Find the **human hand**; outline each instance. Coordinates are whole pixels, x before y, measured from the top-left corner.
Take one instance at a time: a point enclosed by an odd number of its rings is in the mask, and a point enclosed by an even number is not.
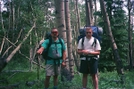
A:
[[[82,50],[83,54],[86,55],[90,54],[90,51],[88,50]]]
[[[44,49],[44,48],[41,47],[37,52],[38,54],[42,54],[42,53]]]
[[[66,63],[64,62],[62,62],[62,67],[66,67]]]

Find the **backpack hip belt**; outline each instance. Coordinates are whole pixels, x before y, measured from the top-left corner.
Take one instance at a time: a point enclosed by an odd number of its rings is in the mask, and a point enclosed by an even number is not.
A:
[[[91,56],[80,55],[80,59],[83,60],[90,61],[92,59],[96,59],[97,60],[98,59],[97,55]]]
[[[47,59],[48,60],[58,60],[62,59],[62,57],[54,58],[48,56]]]

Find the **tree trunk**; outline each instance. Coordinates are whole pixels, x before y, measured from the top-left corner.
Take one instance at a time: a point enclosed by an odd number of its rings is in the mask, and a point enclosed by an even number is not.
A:
[[[29,55],[30,53],[30,62],[29,60],[30,64],[30,69],[28,70],[32,71],[32,67],[33,55],[33,48],[30,48]]]
[[[94,24],[96,27],[97,23],[97,16],[95,14],[94,20]],[[96,0],[94,0],[95,12],[97,11],[97,5]]]
[[[131,11],[132,7],[131,2],[132,1],[128,0],[128,13],[129,17],[128,26],[128,33],[129,47],[129,62],[130,68],[131,70],[133,66],[132,57],[132,53],[133,55],[132,50],[132,30],[131,25],[132,27],[131,20]]]
[[[78,6],[78,0],[75,0],[76,2],[75,6],[76,10],[76,14],[77,26],[76,24],[78,30],[79,28],[80,30],[81,25],[80,18],[80,14]],[[77,30],[77,32],[78,32],[78,31]]]
[[[67,29],[67,49],[68,49],[69,67],[70,68],[71,78],[74,77],[74,69],[73,69],[73,66],[74,66],[74,59],[72,54],[72,35],[71,34],[72,34],[72,31],[71,31],[71,23],[70,23],[70,10],[69,10],[69,0],[65,0],[65,16],[66,18],[65,19],[66,19],[66,29]],[[72,80],[72,79],[71,80]]]
[[[65,45],[67,45],[66,30],[65,17],[64,4],[64,0],[55,0],[56,15],[56,24],[57,22],[56,26],[58,27],[60,37],[64,39],[65,43]],[[67,67],[63,68],[62,68],[61,72],[62,70],[61,75],[61,80],[63,81],[68,80],[70,80],[70,76],[69,65],[68,55],[67,53],[66,66]],[[67,48],[67,52],[68,54],[68,50]],[[64,79],[65,77],[65,80]]]
[[[72,50],[74,61],[78,72],[79,70],[80,63],[79,56],[77,53],[77,40],[74,39],[78,39],[77,38],[79,34],[79,30],[81,26],[80,18],[80,14],[78,6],[78,0],[73,0],[75,3],[75,10],[74,8],[75,12],[74,13],[76,17],[75,16],[76,23],[74,24],[74,28],[71,29],[75,29],[73,31],[73,37],[74,41],[73,39],[72,44],[76,46],[72,46]]]
[[[66,43],[66,28],[65,19],[64,15],[65,17],[64,4],[64,0],[55,0],[56,16],[56,25],[59,31],[59,36],[65,40]]]
[[[89,2],[90,8],[89,6],[90,11],[89,16],[90,14],[90,19],[91,23],[90,21],[90,26],[93,26],[94,25],[93,20],[93,0],[89,0]]]
[[[110,40],[112,45],[113,53],[115,58],[117,71],[118,74],[121,75],[121,83],[124,83],[124,78],[123,80],[124,77],[123,76],[124,72],[123,74],[123,69],[122,60],[120,58],[116,44],[111,30],[111,27],[108,15],[106,11],[106,8],[104,4],[104,0],[100,0],[101,12],[102,10],[103,17],[105,24],[105,26],[107,30],[106,29],[106,34],[109,35]]]
[[[86,13],[86,26],[92,26],[92,20],[91,15],[92,17],[91,12],[91,6],[89,5],[91,5],[89,1],[90,0],[85,0]]]

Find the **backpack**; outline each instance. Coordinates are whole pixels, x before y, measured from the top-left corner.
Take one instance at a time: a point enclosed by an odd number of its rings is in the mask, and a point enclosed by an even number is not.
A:
[[[91,27],[93,31],[93,35],[92,35],[94,38],[94,43],[93,41],[92,46],[96,46],[96,39],[98,39],[98,40],[101,44],[102,37],[101,39],[102,32],[103,34],[103,29],[101,27],[93,26],[89,26]],[[86,32],[86,27],[79,29],[80,36],[79,34],[78,38],[78,42],[77,40],[78,43],[81,38],[82,38],[82,47],[84,42],[84,38],[86,35],[85,30]]]
[[[48,57],[48,52],[50,47],[52,43],[52,38],[50,33],[47,33],[45,37],[45,39],[49,39],[48,47],[47,48],[43,50],[42,54],[41,54],[44,59],[46,60]],[[63,43],[61,38],[58,37],[59,41],[59,45],[60,43],[62,46],[63,47]]]

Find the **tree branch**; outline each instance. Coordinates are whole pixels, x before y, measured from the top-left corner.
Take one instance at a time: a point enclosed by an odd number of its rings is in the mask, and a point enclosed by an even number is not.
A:
[[[7,63],[11,60],[15,53],[19,50],[21,46],[26,40],[29,36],[31,32],[35,27],[35,21],[32,27],[27,34],[22,41],[12,52],[7,58],[6,61]]]

